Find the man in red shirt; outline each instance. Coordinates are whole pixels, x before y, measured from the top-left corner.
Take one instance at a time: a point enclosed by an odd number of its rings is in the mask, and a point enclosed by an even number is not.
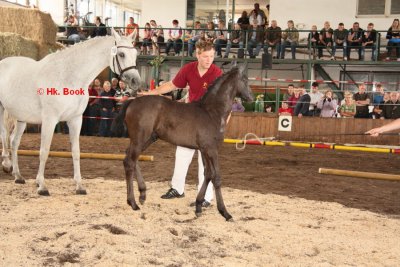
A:
[[[221,69],[213,64],[215,51],[212,42],[202,41],[198,41],[196,44],[196,53],[197,61],[189,63],[182,67],[181,69],[173,80],[164,84],[156,89],[148,92],[143,93],[143,95],[161,95],[180,88],[184,88],[189,84],[189,102],[199,101],[204,94],[206,93],[208,88],[222,73]],[[194,154],[195,150],[178,146],[176,152],[175,168],[171,183],[171,187],[166,194],[162,195],[161,198],[166,199],[179,198],[184,197],[184,190],[186,175]],[[204,180],[204,168],[200,152],[199,150],[198,158],[199,170],[198,174],[199,180],[198,189],[199,191]],[[203,207],[208,207],[213,197],[213,185],[210,183],[207,189],[204,202],[202,204]]]
[[[134,46],[136,46],[136,44],[139,40],[139,28],[138,24],[134,23],[134,18],[132,17],[130,17],[129,20],[130,23],[127,25],[125,30],[126,32],[126,36],[130,35],[136,28],[136,37],[133,43]]]

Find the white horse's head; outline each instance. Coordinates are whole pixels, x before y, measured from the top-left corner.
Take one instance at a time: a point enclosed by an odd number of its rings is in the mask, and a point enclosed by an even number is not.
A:
[[[141,83],[141,79],[136,65],[137,55],[138,54],[132,43],[136,38],[137,30],[135,29],[132,34],[126,37],[119,35],[112,27],[112,34],[115,39],[115,45],[111,49],[110,67],[113,72],[120,76],[123,81],[128,84],[131,89],[136,90],[140,87]]]

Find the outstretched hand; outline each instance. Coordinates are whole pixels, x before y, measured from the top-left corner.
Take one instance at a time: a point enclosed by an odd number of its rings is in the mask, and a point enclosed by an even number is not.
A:
[[[369,135],[368,134],[374,137],[380,136],[378,135],[382,133],[383,133],[383,132],[380,127],[376,128],[370,130],[365,133],[365,134]]]

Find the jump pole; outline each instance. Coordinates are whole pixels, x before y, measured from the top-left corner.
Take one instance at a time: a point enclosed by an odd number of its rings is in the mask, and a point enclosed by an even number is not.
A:
[[[80,153],[80,158],[83,159],[93,159],[114,160],[122,160],[126,157],[125,156],[124,154],[118,154],[96,153]],[[72,153],[70,152],[58,151],[50,151],[49,154],[50,158],[51,157],[72,158]],[[38,156],[40,155],[40,151],[34,150],[18,150],[18,155],[27,156]],[[152,155],[140,155],[139,157],[139,161],[152,161],[154,160],[154,156]]]
[[[387,180],[400,181],[400,175],[389,174],[377,173],[367,172],[353,171],[336,169],[320,168],[319,169],[319,173],[322,174],[329,174],[334,175],[351,177],[362,178],[372,179]]]

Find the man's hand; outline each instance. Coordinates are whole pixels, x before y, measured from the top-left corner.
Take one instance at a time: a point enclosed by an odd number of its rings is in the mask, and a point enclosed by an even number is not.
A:
[[[380,136],[378,135],[384,132],[382,131],[381,127],[377,127],[379,128],[370,129],[372,130],[366,132],[365,134],[368,135],[368,134],[374,137]]]
[[[303,116],[300,112],[298,115],[298,118],[302,118]]]

